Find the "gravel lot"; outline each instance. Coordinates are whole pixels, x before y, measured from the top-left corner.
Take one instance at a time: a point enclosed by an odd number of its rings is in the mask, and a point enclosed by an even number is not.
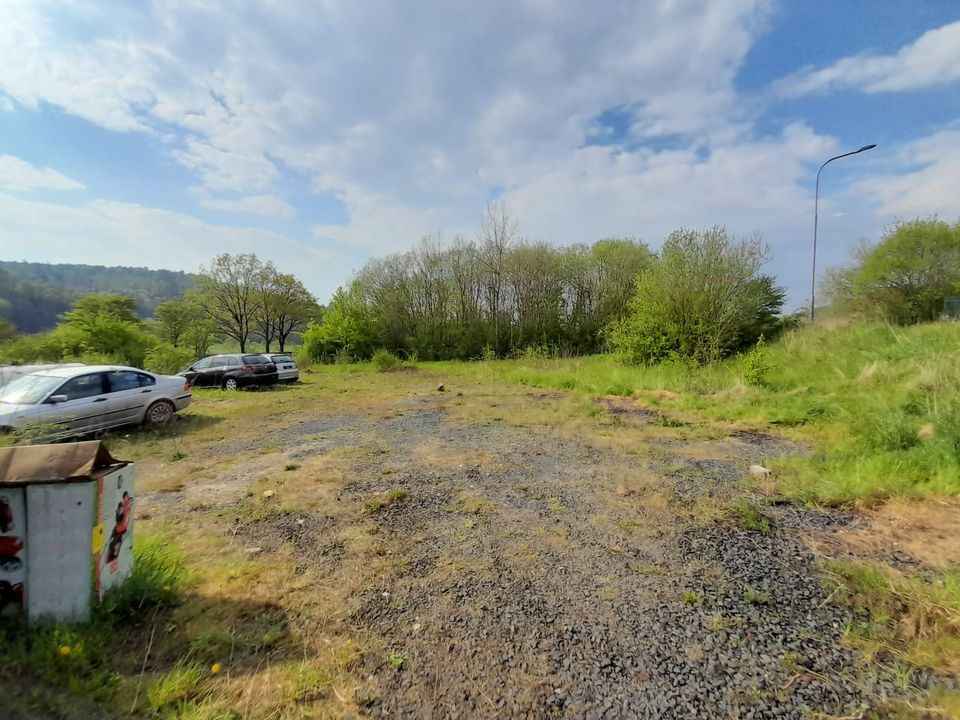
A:
[[[348,623],[377,647],[362,656],[355,701],[372,717],[765,718],[860,717],[898,690],[883,672],[865,672],[862,661],[840,642],[849,611],[831,603],[817,579],[814,559],[802,540],[803,531],[825,532],[857,522],[856,516],[784,505],[764,507],[777,530],[770,536],[743,530],[721,513],[701,513],[739,496],[750,464],[793,448],[766,434],[744,433],[711,442],[712,457],[686,457],[682,441],[656,441],[651,456],[607,451],[576,437],[499,422],[467,422],[454,419],[438,398],[418,397],[398,404],[391,412],[343,414],[304,419],[256,440],[299,462],[334,456],[350,458],[352,473],[336,500],[357,508],[391,490],[405,491],[403,498],[361,515],[395,569],[359,590],[344,610]],[[299,567],[335,576],[344,556],[343,515],[307,512],[260,519],[232,528],[239,541],[267,554],[291,545]],[[607,406],[607,412],[643,432],[657,415]]]

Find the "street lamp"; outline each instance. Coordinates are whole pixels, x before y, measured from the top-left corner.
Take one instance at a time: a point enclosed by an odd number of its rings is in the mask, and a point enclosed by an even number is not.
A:
[[[818,213],[819,184],[820,174],[826,165],[835,160],[857,154],[875,148],[877,144],[870,144],[862,147],[857,150],[838,155],[829,159],[822,164],[819,169],[816,178],[815,205],[815,214],[813,244],[813,256],[810,305],[810,321],[814,322],[815,309],[816,258]]]

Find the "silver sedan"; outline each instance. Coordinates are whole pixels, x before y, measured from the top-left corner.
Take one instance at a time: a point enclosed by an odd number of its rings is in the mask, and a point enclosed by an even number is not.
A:
[[[162,426],[170,422],[174,413],[187,407],[191,400],[190,386],[183,378],[153,374],[136,368],[120,366],[65,366],[37,372],[18,378],[0,389],[0,431],[28,430],[33,438],[54,439],[89,434],[127,425]]]

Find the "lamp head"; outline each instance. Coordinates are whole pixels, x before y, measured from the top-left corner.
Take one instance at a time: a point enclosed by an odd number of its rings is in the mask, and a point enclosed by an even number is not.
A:
[[[858,150],[856,151],[857,153],[865,151],[872,149],[876,147],[876,144],[870,144],[862,147]]]

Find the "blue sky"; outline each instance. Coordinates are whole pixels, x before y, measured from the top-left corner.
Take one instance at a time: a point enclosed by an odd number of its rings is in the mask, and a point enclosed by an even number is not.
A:
[[[832,164],[822,176],[820,268],[843,261],[859,240],[875,240],[890,221],[934,214],[953,221],[960,213],[960,5],[953,0],[811,2],[668,0],[659,3],[490,0],[484,3],[416,2],[122,2],[6,0],[0,27],[0,258],[195,270],[219,252],[253,252],[300,276],[322,301],[370,256],[405,250],[425,236],[472,236],[491,197],[506,203],[526,236],[565,244],[634,235],[657,247],[672,228],[724,224],[737,234],[761,234],[772,248],[769,268],[789,290],[790,305],[802,306],[808,293],[814,175],[829,156],[873,142],[878,149]]]

